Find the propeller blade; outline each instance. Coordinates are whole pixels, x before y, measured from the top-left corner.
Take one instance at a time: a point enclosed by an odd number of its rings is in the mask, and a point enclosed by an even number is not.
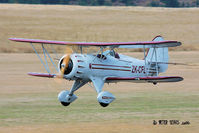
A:
[[[64,75],[64,71],[68,68],[68,66],[70,59],[70,55],[66,55],[66,56],[63,60],[62,64],[61,65],[61,75]]]
[[[59,78],[59,79],[64,77],[64,73],[65,71],[68,67],[69,62],[70,60],[70,56],[73,52],[71,48],[70,47],[66,47],[65,52],[66,56],[65,56],[61,65],[61,69],[59,75],[58,73],[56,77]]]

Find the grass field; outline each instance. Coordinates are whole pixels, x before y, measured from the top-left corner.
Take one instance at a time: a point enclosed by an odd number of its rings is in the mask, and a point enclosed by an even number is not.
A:
[[[43,69],[35,54],[0,54],[0,75],[1,73],[0,81],[1,85],[0,90],[0,133],[12,133],[10,132],[23,133],[64,132],[102,132],[107,133],[114,132],[133,132],[137,133],[142,132],[147,132],[152,133],[157,132],[166,133],[170,132],[183,133],[196,133],[199,129],[199,104],[198,75],[199,71],[198,66],[169,66],[169,70],[165,75],[179,75],[185,78],[184,82],[153,85],[149,84],[122,83],[105,85],[104,90],[111,92],[118,98],[107,108],[102,108],[98,103],[96,99],[97,95],[95,91],[88,86],[85,86],[76,92],[78,99],[68,107],[61,106],[57,99],[57,95],[61,90],[70,88],[73,82],[63,82],[63,84],[59,84],[52,79],[39,78],[26,75],[26,73],[32,71],[41,72]],[[199,59],[199,52],[178,52],[170,52],[171,62],[183,62],[198,65]],[[162,119],[171,120],[189,121],[191,125],[153,125],[153,120],[160,120]],[[142,57],[142,53],[135,52],[137,53],[129,53],[128,55],[136,57]]]
[[[74,41],[97,41],[102,42],[117,41],[150,41],[157,35],[161,35],[168,40],[177,40],[182,42],[184,46],[173,49],[174,50],[199,50],[199,30],[199,8],[176,8],[178,9],[167,8],[134,7],[90,7],[72,6],[50,5],[18,5],[0,4],[0,52],[32,52],[32,50],[29,46],[25,45],[20,46],[8,40],[8,38],[13,37],[55,40]]]

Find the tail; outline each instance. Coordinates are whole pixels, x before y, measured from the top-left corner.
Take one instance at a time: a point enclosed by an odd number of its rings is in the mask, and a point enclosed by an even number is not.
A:
[[[146,58],[146,60],[149,64],[153,64],[157,62],[158,66],[158,72],[165,72],[168,68],[168,64],[167,64],[169,59],[168,52],[168,48],[166,47],[162,48],[149,48]],[[151,41],[164,41],[163,37],[159,36],[157,36]]]

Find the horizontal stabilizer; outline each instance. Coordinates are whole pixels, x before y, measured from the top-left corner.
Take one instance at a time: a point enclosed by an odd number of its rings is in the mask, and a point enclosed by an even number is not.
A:
[[[182,77],[174,76],[149,76],[147,77],[108,77],[106,80],[106,82],[109,82],[107,83],[112,82],[133,82],[140,83],[138,82],[142,83],[146,82],[153,83],[170,82],[178,82],[183,80],[183,78]]]
[[[57,76],[55,74],[41,73],[30,72],[27,74],[33,76],[42,77],[53,78]]]

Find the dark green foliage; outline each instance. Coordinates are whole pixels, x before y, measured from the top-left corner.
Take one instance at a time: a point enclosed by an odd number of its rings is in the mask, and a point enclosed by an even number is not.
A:
[[[8,3],[8,0],[0,0],[0,3]]]
[[[145,6],[160,7],[187,7],[191,6],[194,7],[198,7],[199,5],[199,0],[192,0],[188,2],[184,0],[180,1],[180,2],[177,0],[0,0],[0,3],[9,3],[34,4],[57,4],[74,5],[91,6]]]
[[[125,2],[126,6],[134,6],[135,5],[134,2],[136,0],[122,0]]]
[[[196,6],[199,7],[199,0],[196,0]]]
[[[154,7],[159,7],[160,6],[160,2],[158,1],[154,1],[154,0],[148,5]]]
[[[168,7],[179,7],[179,3],[178,0],[161,0],[161,2],[165,3],[165,6]]]

